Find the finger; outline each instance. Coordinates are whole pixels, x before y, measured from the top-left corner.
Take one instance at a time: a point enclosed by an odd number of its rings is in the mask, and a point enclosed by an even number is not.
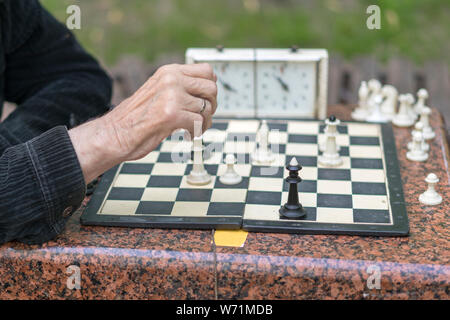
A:
[[[203,127],[202,125],[203,132],[210,128],[212,124],[212,107],[210,102],[206,99],[196,97],[188,95],[190,97],[185,99],[187,100],[191,100],[189,102],[185,104],[185,110],[191,112],[200,114],[203,118]]]
[[[191,112],[187,111],[182,111],[182,123],[180,124],[180,128],[187,130],[189,133],[191,138],[199,136],[203,134],[203,124],[204,120],[202,116],[198,113]]]
[[[214,72],[212,67],[207,63],[201,63],[197,64],[188,64],[180,65],[180,68],[181,72],[187,76],[206,79],[216,82],[217,78]]]
[[[194,96],[206,99],[211,103],[212,109],[212,113],[214,114],[217,108],[217,87],[216,83],[210,80],[188,77],[183,77],[182,84],[186,91],[190,94]]]

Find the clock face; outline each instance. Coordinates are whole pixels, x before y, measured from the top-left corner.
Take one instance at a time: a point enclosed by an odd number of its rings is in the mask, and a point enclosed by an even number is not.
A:
[[[228,115],[253,116],[255,115],[254,90],[254,65],[252,62],[230,61],[231,62],[208,62],[213,68],[217,77],[218,97],[217,95],[218,105],[216,115]]]
[[[288,115],[311,117],[315,117],[316,75],[316,62],[290,61],[279,62],[273,61],[257,62],[257,75],[256,79],[257,85],[257,114],[259,117]]]

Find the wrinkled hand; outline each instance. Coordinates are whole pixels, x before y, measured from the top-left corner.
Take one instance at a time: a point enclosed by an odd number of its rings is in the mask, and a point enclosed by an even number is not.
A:
[[[178,65],[174,64],[161,67],[130,97],[125,100],[104,116],[84,124],[69,131],[71,138],[87,183],[111,167],[123,161],[140,159],[156,148],[164,139],[178,129],[186,129],[191,137],[200,135],[211,126],[212,116],[215,112],[217,107],[217,79],[210,64]],[[204,101],[206,102],[203,110]]]
[[[212,118],[217,106],[217,95],[216,76],[209,64],[197,64],[193,65],[167,65],[162,67],[140,88],[130,97],[125,100],[107,115],[113,127],[113,131],[120,151],[126,160],[133,160],[143,157],[155,148],[164,139],[178,129],[184,129],[189,132],[191,137],[200,135],[211,126]],[[202,112],[203,98],[207,104]]]

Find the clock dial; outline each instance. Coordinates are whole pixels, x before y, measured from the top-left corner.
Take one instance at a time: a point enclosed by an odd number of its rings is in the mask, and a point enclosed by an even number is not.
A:
[[[310,117],[314,116],[315,109],[316,87],[316,65],[314,62],[292,61],[277,62],[275,61],[263,61],[257,63],[257,112],[258,116],[277,116],[290,115]]]
[[[229,115],[254,116],[254,64],[251,62],[228,61],[224,62],[209,62],[213,68],[217,77],[218,97],[217,95],[218,105],[216,115]]]

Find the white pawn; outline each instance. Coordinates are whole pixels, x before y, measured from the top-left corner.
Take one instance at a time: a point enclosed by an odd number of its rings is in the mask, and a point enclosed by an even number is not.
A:
[[[382,122],[380,123],[385,123],[389,121],[389,120],[381,111],[381,104],[383,99],[381,95],[376,95],[373,100],[372,105],[372,109],[371,113],[366,119],[367,122],[377,123]]]
[[[423,135],[425,140],[429,140],[434,138],[435,137],[435,133],[429,123],[429,115],[431,114],[431,110],[429,107],[425,106],[422,109],[422,110],[419,121],[422,122],[423,126]]]
[[[319,165],[320,164],[327,167],[336,167],[342,165],[343,161],[338,152],[337,147],[336,138],[338,134],[337,126],[341,122],[333,116],[329,117],[331,118],[325,120],[325,122],[328,127],[326,135],[326,143],[325,150],[322,155],[321,154],[318,158]]]
[[[440,204],[442,201],[442,196],[437,193],[435,189],[435,186],[439,181],[438,177],[433,173],[428,174],[428,175],[425,180],[428,184],[428,189],[423,193],[419,196],[419,201],[424,204],[426,205],[430,205],[431,206]]]
[[[426,106],[425,101],[427,98],[428,100],[429,95],[427,90],[422,88],[418,90],[417,95],[418,99],[417,102],[414,107],[414,112],[415,110],[416,114],[420,115],[422,111],[422,108]]]
[[[227,154],[226,159],[225,157],[225,162],[227,166],[226,172],[221,176],[220,176],[219,180],[222,184],[229,185],[234,185],[239,183],[242,181],[242,177],[235,171],[234,166],[236,160],[233,154]]]
[[[413,135],[413,144],[410,151],[408,151],[406,155],[407,159],[414,161],[422,162],[427,160],[428,158],[428,153],[427,153],[422,149],[423,137],[421,132],[414,132]]]
[[[390,121],[394,117],[396,112],[397,106],[398,92],[396,88],[394,86],[390,85],[384,85],[382,89],[382,94],[385,98],[385,99],[381,105],[381,111]]]
[[[324,140],[323,142],[319,144],[319,150],[323,152],[325,151],[326,147],[326,135],[328,131],[328,125],[326,125],[324,129],[324,132],[325,136],[320,136],[325,138],[325,142]],[[339,144],[336,144],[337,151],[340,151],[341,147]],[[338,134],[339,134],[338,130],[337,133]]]
[[[255,150],[251,158],[258,163],[263,164],[269,164],[275,160],[275,156],[269,148],[269,128],[266,120],[263,120],[261,125],[257,133],[257,138],[258,146]]]
[[[403,94],[399,96],[399,100],[400,104],[398,112],[393,118],[392,121],[393,124],[399,127],[409,127],[413,125],[415,121],[414,120],[410,115],[410,109],[411,107],[410,102],[410,98],[408,98],[408,96]]]
[[[359,101],[358,102],[358,106],[352,113],[352,118],[355,120],[360,121],[364,121],[368,115],[368,105],[369,89],[366,81],[362,81],[358,92]]]
[[[414,102],[415,100],[413,95],[407,92],[406,97],[408,101],[408,107],[409,105],[408,111],[411,118],[415,122],[416,122],[418,114],[417,115],[413,108]]]
[[[211,177],[208,173],[204,167],[203,162],[203,150],[202,137],[194,137],[193,142],[193,153],[194,151],[193,167],[190,173],[187,177],[187,183],[194,185],[203,185],[207,184],[211,181]]]
[[[423,134],[423,124],[419,121],[417,122],[416,122],[414,130],[412,130],[411,135],[414,136],[415,132],[419,132]],[[429,150],[429,145],[423,138],[422,141],[422,150],[426,152],[430,151]],[[413,146],[413,141],[410,141],[407,146],[409,150],[411,150]]]

